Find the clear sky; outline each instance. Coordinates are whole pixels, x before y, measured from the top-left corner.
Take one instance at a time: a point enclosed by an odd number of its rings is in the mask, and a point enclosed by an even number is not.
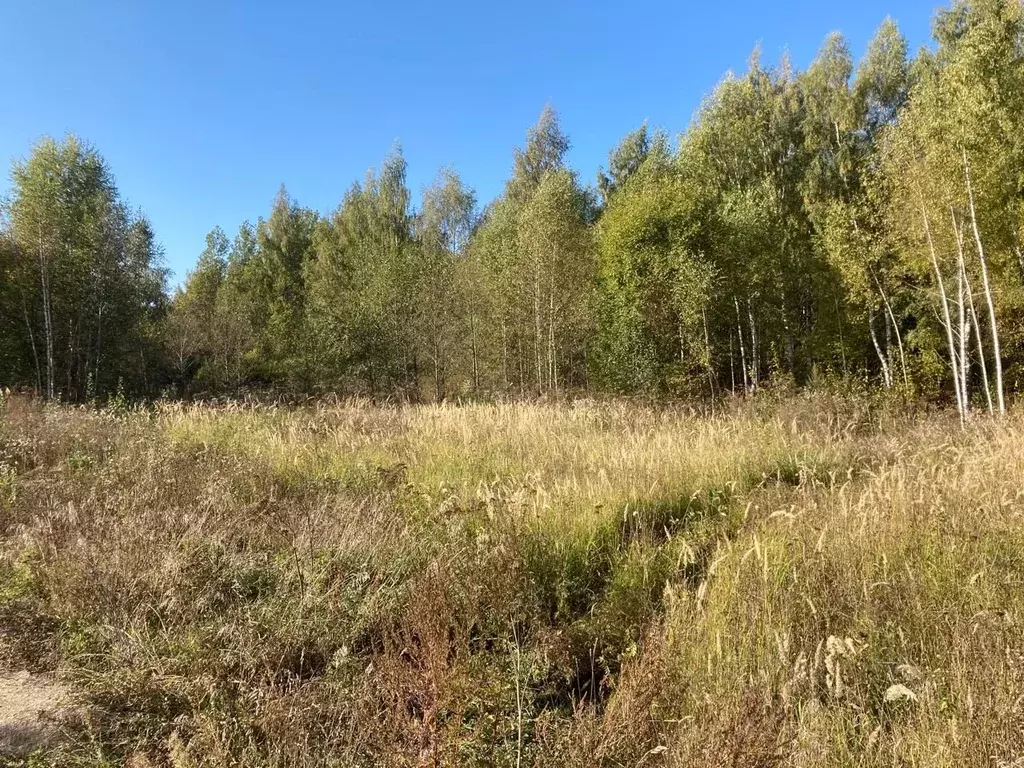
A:
[[[221,225],[231,236],[243,219],[265,215],[281,182],[299,202],[325,212],[335,208],[347,187],[382,159],[396,141],[403,147],[414,193],[431,180],[439,167],[451,163],[484,203],[498,193],[511,168],[512,153],[548,101],[557,109],[573,144],[569,160],[588,182],[621,136],[645,121],[675,133],[685,129],[700,101],[728,70],[742,71],[751,49],[760,42],[765,61],[775,61],[787,49],[797,67],[805,67],[829,31],[843,31],[857,58],[886,14],[894,16],[914,48],[927,42],[936,0],[781,0],[585,2],[537,0],[497,3],[461,0],[341,3],[322,0],[223,2],[216,0],[0,0],[0,163],[23,157],[39,137],[73,132],[96,145],[112,167],[123,197],[149,215],[178,281],[193,264],[211,227]]]

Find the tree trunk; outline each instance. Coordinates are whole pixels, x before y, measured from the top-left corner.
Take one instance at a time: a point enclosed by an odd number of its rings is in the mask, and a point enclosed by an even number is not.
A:
[[[523,342],[522,334],[517,334],[517,357],[519,372],[520,397],[525,397],[525,384],[526,374],[524,357]]]
[[[554,287],[553,269],[549,277],[549,301],[548,356],[549,386],[554,392],[557,396],[558,388],[557,364],[555,343],[556,339],[555,320]]]
[[[33,330],[28,313],[27,303],[24,294],[23,288],[21,292],[22,298],[23,312],[32,352],[36,376],[37,393],[43,392],[42,385],[42,379],[40,363]]]
[[[988,274],[987,262],[977,220],[974,197],[966,148],[962,147],[966,186],[967,186],[972,226],[982,273],[983,287],[989,312],[991,340],[995,366],[996,390],[999,413],[1005,414],[1005,405],[1001,353],[994,301]]]
[[[49,262],[43,251],[41,228],[38,237],[38,249],[43,307],[46,356],[46,385],[45,396],[49,401],[55,397],[54,376],[54,336],[50,287]]]
[[[705,350],[705,365],[708,373],[709,387],[712,400],[712,407],[714,407],[715,389],[715,379],[712,364],[710,339],[707,318],[706,309],[703,305],[701,308],[704,332]]]
[[[433,360],[435,391],[435,402],[440,403],[444,396],[441,373],[440,356],[440,345],[437,336],[435,335],[433,347]]]
[[[730,335],[730,365],[731,387],[732,394],[735,395],[736,389],[735,364],[735,358],[734,343]]]
[[[103,351],[103,304],[101,303],[98,309],[97,318],[97,342],[94,362],[93,367],[93,386],[95,391],[99,392],[101,363]]]
[[[783,342],[785,350],[786,362],[790,374],[795,377],[795,342],[794,335],[790,326],[788,311],[788,305],[783,291],[781,302],[781,316],[783,327]]]
[[[966,310],[965,281],[965,264],[962,233],[956,219],[955,212],[951,209],[952,222],[957,248],[958,329],[960,377],[961,398],[965,414],[969,413],[970,408],[969,389],[969,376],[970,366],[968,345],[970,330],[968,326],[969,321]]]
[[[994,406],[991,393],[984,348],[980,325],[980,319],[977,314],[973,297],[973,290],[965,267],[963,275],[969,304],[969,310],[978,352],[979,366],[982,376],[983,386],[986,398],[987,409],[990,414],[994,413]]]
[[[943,323],[945,328],[956,397],[957,407],[962,420],[965,414],[960,383],[960,377],[952,328],[952,322],[949,309],[948,300],[938,262],[929,220],[922,202],[921,209],[932,264],[940,294],[940,302],[943,315]]]
[[[475,313],[470,315],[471,343],[472,375],[473,379],[473,390],[475,396],[479,391],[479,379],[478,356],[476,325]]]
[[[750,297],[748,296],[747,300],[748,318],[750,327],[751,341],[751,364],[750,385],[752,391],[756,391],[759,379],[759,340]]]
[[[959,355],[962,399],[965,413],[969,413],[970,409],[969,384],[970,370],[969,348],[970,326],[970,318],[966,311],[962,275],[958,287],[959,298],[958,302],[959,326]]]
[[[983,342],[981,333],[980,322],[972,302],[970,313],[972,318],[976,344],[978,350],[979,360],[979,365],[982,375],[983,386],[986,398],[986,403],[989,414],[994,414],[994,408],[984,353]]]
[[[869,267],[872,277],[881,296],[887,317],[891,325],[896,337],[903,381],[905,387],[909,387],[909,381],[906,366],[904,350],[900,330],[886,292],[877,277],[873,269]]]
[[[869,322],[869,327],[871,339],[882,369],[883,381],[884,385],[887,389],[892,387],[892,378],[886,355],[883,352],[878,340],[874,322],[874,310],[870,308],[868,316]]]
[[[748,372],[745,351],[745,347],[743,338],[741,318],[738,300],[734,296],[734,303],[736,312],[737,328],[741,361],[741,368],[743,376],[743,383],[745,392],[749,390]]]
[[[75,367],[75,341],[77,334],[75,323],[71,320],[68,321],[68,342],[66,372],[66,384],[65,397],[70,398],[74,398],[73,387],[73,374]]]
[[[544,392],[543,382],[542,343],[541,302],[541,290],[539,269],[539,265],[535,270],[534,289],[534,305],[535,337],[534,341],[537,382],[537,390],[538,396]]]
[[[846,355],[842,316],[838,300],[838,298],[835,298],[835,305],[840,345],[841,357],[844,378],[848,376],[848,371]]]
[[[507,392],[510,387],[510,383],[508,361],[508,353],[507,330],[506,321],[503,315],[501,322],[502,352],[502,363],[503,389]]]

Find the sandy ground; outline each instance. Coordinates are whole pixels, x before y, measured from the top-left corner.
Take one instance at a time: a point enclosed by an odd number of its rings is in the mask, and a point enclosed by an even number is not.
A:
[[[58,729],[56,717],[67,697],[67,690],[56,682],[44,676],[34,675],[24,672],[0,672],[0,754],[26,753],[55,739]]]

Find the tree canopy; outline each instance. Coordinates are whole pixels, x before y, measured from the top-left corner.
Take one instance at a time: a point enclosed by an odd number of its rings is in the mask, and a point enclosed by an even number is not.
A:
[[[843,36],[831,33],[808,68],[798,72],[787,59],[768,65],[755,50],[744,73],[729,75],[709,94],[688,128],[676,137],[643,123],[624,137],[588,185],[566,162],[571,141],[550,104],[511,155],[511,173],[499,197],[483,205],[451,166],[418,194],[408,188],[406,160],[397,146],[327,213],[304,208],[281,187],[264,218],[242,223],[233,236],[214,226],[191,272],[170,295],[158,240],[147,219],[121,199],[111,171],[95,149],[74,136],[43,140],[12,168],[12,188],[0,226],[0,384],[31,387],[45,397],[84,400],[122,389],[150,396],[166,389],[183,395],[261,386],[294,393],[353,392],[409,398],[552,396],[579,391],[698,397],[750,392],[776,381],[802,386],[827,376],[860,378],[913,396],[947,400],[966,416],[972,409],[1002,410],[1024,374],[1024,25],[1019,1],[957,0],[934,18],[934,45],[912,56],[895,22],[886,18],[858,62]]]

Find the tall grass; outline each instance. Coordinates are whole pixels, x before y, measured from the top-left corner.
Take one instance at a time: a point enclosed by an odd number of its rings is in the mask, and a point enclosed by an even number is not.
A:
[[[1023,530],[1024,426],[1017,417],[961,428],[944,414],[907,414],[876,403],[806,397],[735,405],[714,417],[617,403],[380,407],[361,402],[304,408],[162,405],[141,411],[92,411],[46,407],[16,398],[0,406],[0,653],[6,665],[55,672],[78,693],[61,744],[22,762],[89,766],[342,765],[774,766],[1013,765],[1024,756]]]

